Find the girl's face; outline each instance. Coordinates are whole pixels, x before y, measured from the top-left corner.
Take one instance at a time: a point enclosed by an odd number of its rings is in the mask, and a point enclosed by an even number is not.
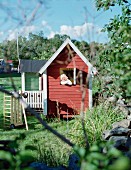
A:
[[[62,81],[66,81],[68,78],[66,75],[62,77]]]

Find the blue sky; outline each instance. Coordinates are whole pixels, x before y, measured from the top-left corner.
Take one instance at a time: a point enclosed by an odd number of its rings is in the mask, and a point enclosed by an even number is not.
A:
[[[118,7],[114,7],[113,11],[104,11],[106,12],[96,10],[94,0],[43,0],[43,3],[40,3],[40,0],[0,0],[0,42],[6,39],[11,40],[16,38],[18,31],[21,36],[28,36],[29,32],[35,33],[39,33],[41,30],[47,38],[52,38],[56,34],[67,34],[72,38],[70,39],[84,40],[88,42],[96,41],[99,42],[107,42],[108,40],[106,33],[101,33],[102,27],[109,22],[110,18],[121,12]]]

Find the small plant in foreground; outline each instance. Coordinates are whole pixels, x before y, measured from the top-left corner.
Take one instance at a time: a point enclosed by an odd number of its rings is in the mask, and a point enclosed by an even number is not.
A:
[[[0,169],[15,170],[23,170],[21,169],[28,170],[33,170],[33,169],[29,167],[29,165],[33,160],[34,162],[34,159],[32,155],[30,154],[30,150],[35,150],[37,149],[32,146],[27,146],[23,149],[25,150],[21,150],[17,149],[19,148],[19,141],[22,137],[22,140],[25,136],[26,135],[22,134],[13,141],[12,140],[9,144],[9,148],[13,148],[14,152],[15,153],[13,153],[9,151],[4,150],[0,150]]]
[[[112,147],[110,143],[99,143],[97,144],[93,144],[90,148],[89,150],[84,149],[86,148],[75,146],[74,149],[75,153],[79,156],[79,165],[81,170],[116,170],[130,170],[130,162],[129,158],[125,157],[120,151],[113,147]]]

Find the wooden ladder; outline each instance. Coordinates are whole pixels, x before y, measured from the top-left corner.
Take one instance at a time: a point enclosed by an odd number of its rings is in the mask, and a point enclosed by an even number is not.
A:
[[[11,113],[12,109],[11,104],[11,99],[12,97],[8,95],[4,94],[4,102],[3,109],[4,123],[4,128],[9,128],[10,127],[11,119]]]
[[[4,124],[4,128],[15,128],[13,127],[23,125],[23,118],[22,120],[23,116],[24,116],[24,117],[26,128],[28,131],[28,126],[26,116],[24,107],[22,106],[21,105],[18,99],[16,99],[12,96],[10,96],[6,94],[4,94],[4,106],[3,110]]]

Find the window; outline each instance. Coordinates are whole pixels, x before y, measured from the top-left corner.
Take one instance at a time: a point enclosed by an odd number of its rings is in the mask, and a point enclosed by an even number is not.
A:
[[[87,73],[78,69],[74,68],[61,68],[60,71],[60,79],[61,83],[59,84],[66,85],[74,85],[78,84],[76,85],[85,84],[86,86],[87,74]]]
[[[39,76],[35,73],[26,73],[25,76],[25,90],[30,91],[35,90],[39,90]]]
[[[61,68],[60,71],[60,76],[61,84],[64,85],[70,85],[74,84],[75,86],[76,82],[75,84],[74,70],[73,68]]]

